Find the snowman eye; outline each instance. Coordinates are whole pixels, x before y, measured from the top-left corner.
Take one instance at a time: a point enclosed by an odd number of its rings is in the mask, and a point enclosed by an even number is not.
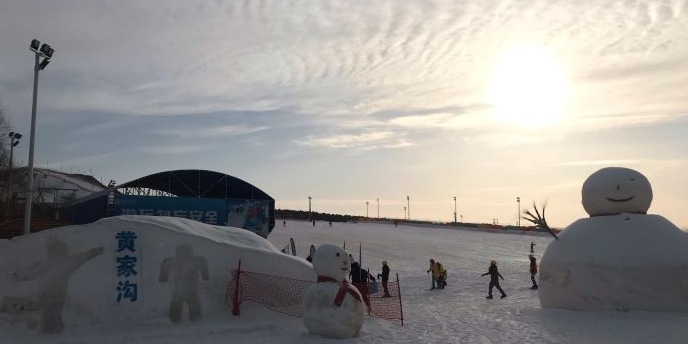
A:
[[[336,253],[336,256],[339,257],[340,255],[340,253]]]
[[[637,180],[634,178],[629,179],[632,181],[633,181]]]

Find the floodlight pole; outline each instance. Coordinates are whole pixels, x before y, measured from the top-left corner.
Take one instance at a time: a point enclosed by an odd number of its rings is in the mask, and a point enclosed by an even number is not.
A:
[[[309,222],[312,221],[311,204],[312,197],[310,196],[308,196],[309,204]]]
[[[407,212],[408,216],[408,220],[412,219],[410,217],[410,198],[407,194],[406,198],[407,200],[407,207],[408,211]]]
[[[33,90],[32,116],[31,121],[30,143],[29,148],[29,157],[27,175],[27,181],[25,201],[24,232],[24,234],[29,234],[30,232],[31,213],[32,209],[33,187],[33,174],[34,152],[36,118],[37,102],[38,82],[39,70],[40,72],[39,64],[40,52],[35,51],[34,81]]]
[[[520,212],[520,197],[517,197],[518,211],[517,227],[521,228],[520,227],[520,217],[521,219]]]
[[[454,212],[454,222],[456,225],[457,219],[457,211],[456,200],[456,196],[453,197],[455,207]]]
[[[376,199],[377,203],[377,216],[378,220],[380,218],[379,209],[379,198]]]

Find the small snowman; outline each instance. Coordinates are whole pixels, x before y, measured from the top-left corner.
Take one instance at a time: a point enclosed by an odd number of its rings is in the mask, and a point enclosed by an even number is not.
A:
[[[312,264],[317,276],[317,282],[309,287],[301,304],[304,324],[310,333],[321,337],[338,339],[358,336],[362,327],[362,320],[364,313],[361,296],[358,290],[344,279],[349,272],[351,262],[349,257],[343,249],[333,245],[322,245],[314,252]]]
[[[539,297],[543,307],[583,310],[654,311],[688,311],[688,240],[685,233],[662,216],[646,214],[653,198],[651,185],[645,176],[635,170],[617,167],[607,167],[589,175],[582,188],[582,205],[590,217],[577,220],[563,230],[558,240],[550,244],[541,260]]]

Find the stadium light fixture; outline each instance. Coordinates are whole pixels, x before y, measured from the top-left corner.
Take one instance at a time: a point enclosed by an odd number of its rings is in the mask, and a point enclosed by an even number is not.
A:
[[[30,44],[30,49],[35,52],[37,52],[39,49],[40,42],[38,40],[34,39],[33,39]]]

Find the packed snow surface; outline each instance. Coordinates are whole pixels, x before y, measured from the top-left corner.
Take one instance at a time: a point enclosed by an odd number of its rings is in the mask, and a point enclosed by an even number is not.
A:
[[[280,222],[268,239],[278,248],[286,246],[291,236],[295,239],[299,256],[305,257],[311,244],[333,243],[342,246],[346,240],[347,251],[358,258],[358,243],[362,244],[363,266],[375,274],[380,271],[382,259],[389,262],[392,280],[397,272],[401,280],[405,326],[365,316],[360,337],[335,341],[341,343],[481,343],[521,344],[526,343],[669,343],[684,344],[688,335],[688,314],[651,312],[583,312],[541,308],[537,292],[529,289],[530,281],[528,255],[531,241],[535,241],[535,254],[538,259],[553,239],[545,235],[514,233],[494,233],[472,230],[461,230],[400,225],[360,223],[356,224],[328,223],[317,222],[315,228],[309,222],[287,221],[287,227],[282,227]],[[46,336],[0,321],[0,343],[86,343],[113,344],[117,343],[180,344],[272,343],[277,344],[330,343],[334,341],[309,335],[301,319],[275,313],[246,301],[238,318],[228,312],[209,315],[195,323],[183,322],[176,326],[163,316],[125,327],[100,325],[67,328],[62,334]],[[501,284],[509,296],[505,299],[485,300],[489,278],[479,276],[487,270],[490,259],[496,259],[504,279]],[[426,273],[429,257],[438,260],[448,269],[448,288],[430,292],[430,279]]]

